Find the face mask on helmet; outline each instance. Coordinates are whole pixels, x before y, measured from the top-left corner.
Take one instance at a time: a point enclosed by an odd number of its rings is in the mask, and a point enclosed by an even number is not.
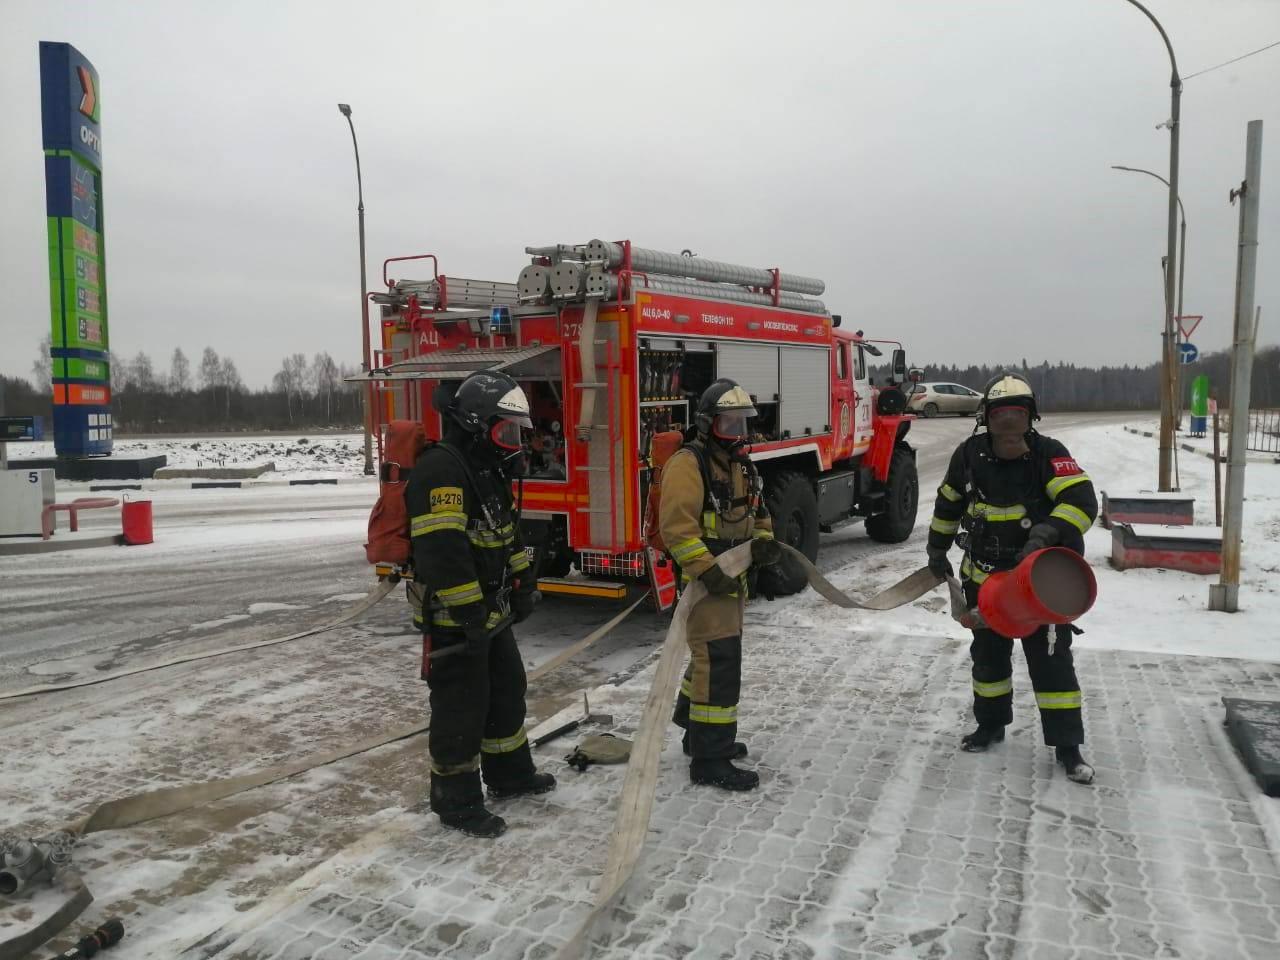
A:
[[[747,415],[741,413],[724,413],[714,416],[712,423],[712,433],[716,438],[730,442],[737,442],[746,440],[749,435]]]
[[[510,453],[520,453],[524,447],[520,425],[516,421],[500,417],[490,428],[489,437],[493,445],[500,450]]]

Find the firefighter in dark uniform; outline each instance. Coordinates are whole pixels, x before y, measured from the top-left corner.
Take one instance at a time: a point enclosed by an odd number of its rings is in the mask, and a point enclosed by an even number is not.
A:
[[[721,378],[701,395],[695,417],[697,437],[671,457],[664,469],[659,516],[660,534],[680,569],[683,584],[698,578],[709,593],[692,611],[686,625],[690,658],[672,720],[684,730],[684,751],[691,756],[690,780],[736,792],[757,787],[760,775],[730,762],[747,756],[746,746],[736,740],[741,673],[741,639],[747,577],[731,578],[716,565],[713,558],[736,545],[750,540],[754,567],[770,566],[780,558],[781,549],[774,540],[771,521],[763,504],[759,477],[747,456],[748,419],[757,415],[749,395],[734,381]]]
[[[515,381],[503,373],[483,371],[468,376],[442,410],[443,439],[419,456],[404,490],[411,526],[415,583],[410,593],[422,604],[415,618],[424,635],[423,675],[430,687],[431,808],[445,825],[479,837],[496,837],[505,830],[505,820],[485,809],[481,777],[492,800],[547,792],[555,787],[555,777],[535,770],[525,729],[526,675],[511,627],[529,616],[537,599],[536,584],[520,539],[511,492],[510,463],[523,454],[521,428],[530,428],[528,399]]]
[[[1092,483],[1062,443],[1035,432],[1031,422],[1040,418],[1031,384],[1017,374],[1002,374],[989,383],[978,411],[978,424],[987,426],[986,433],[976,433],[956,448],[936,498],[927,547],[930,568],[940,575],[953,574],[946,554],[959,533],[965,552],[959,569],[969,607],[975,606],[979,588],[993,571],[1009,570],[1034,551],[1060,545],[1084,554],[1083,536],[1097,517],[1097,501]],[[1079,752],[1084,739],[1080,691],[1071,653],[1071,625],[1043,625],[1021,641],[1040,712],[1044,738],[1071,780],[1089,784],[1094,772]],[[989,629],[974,629],[971,649],[976,729],[962,738],[962,750],[977,752],[1004,740],[1004,727],[1012,722],[1012,640]],[[1049,629],[1055,629],[1053,644],[1049,639]]]

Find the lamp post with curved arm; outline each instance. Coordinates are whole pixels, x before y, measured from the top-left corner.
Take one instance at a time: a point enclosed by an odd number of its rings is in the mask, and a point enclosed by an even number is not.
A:
[[[1177,200],[1180,214],[1176,318],[1183,318],[1183,299],[1186,257],[1186,225],[1185,208],[1179,196]],[[1175,394],[1174,399],[1174,418],[1175,426],[1180,423],[1181,412],[1180,367],[1174,369]],[[1121,165],[1112,165],[1112,169],[1116,170],[1146,174],[1169,186],[1169,181],[1153,171]],[[1175,332],[1176,344],[1181,344],[1181,326]]]
[[[1165,324],[1163,344],[1161,414],[1158,479],[1160,492],[1171,491],[1174,391],[1173,387],[1174,301],[1174,270],[1177,263],[1178,176],[1180,129],[1180,100],[1182,82],[1178,72],[1175,55],[1166,31],[1152,13],[1139,0],[1127,0],[1147,17],[1159,32],[1168,52],[1171,64],[1170,168],[1168,177],[1167,262],[1165,281]]]
[[[351,132],[355,154],[358,194],[358,218],[362,319],[362,372],[367,374],[371,366],[368,297],[367,292],[364,209],[358,144],[351,115],[351,106],[340,103],[338,109],[348,122]],[[372,455],[372,434],[371,385],[365,383],[364,394],[364,475],[374,474]]]

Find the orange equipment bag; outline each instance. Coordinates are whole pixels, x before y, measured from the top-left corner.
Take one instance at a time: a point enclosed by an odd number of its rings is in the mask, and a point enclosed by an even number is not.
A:
[[[654,435],[651,441],[649,460],[651,469],[643,528],[643,536],[647,544],[662,554],[668,552],[662,538],[659,523],[659,516],[661,497],[661,478],[664,467],[669,460],[684,444],[684,435],[679,431],[667,431]]]
[[[370,516],[368,528],[368,541],[365,546],[367,560],[372,564],[385,563],[404,565],[411,559],[410,523],[404,499],[404,493],[410,473],[417,458],[427,445],[423,424],[415,421],[395,420],[387,423],[380,474],[380,492]]]

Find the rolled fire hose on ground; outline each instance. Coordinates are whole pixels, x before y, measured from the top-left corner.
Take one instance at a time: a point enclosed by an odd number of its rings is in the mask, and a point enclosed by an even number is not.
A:
[[[337,618],[319,626],[286,636],[178,657],[165,661],[66,683],[41,685],[0,693],[0,701],[79,688],[186,663],[194,662],[239,652],[271,646],[316,635],[338,627],[360,616],[386,596],[398,582],[382,578],[361,601],[343,611]]]
[[[632,746],[607,859],[593,908],[573,935],[556,955],[556,960],[579,960],[584,957],[596,926],[609,915],[633,873],[647,834],[657,783],[658,763],[670,712],[685,655],[687,621],[692,608],[707,594],[702,582],[695,580],[685,589],[674,612]],[[925,566],[867,601],[853,599],[829,582],[805,556],[786,544],[781,545],[804,570],[809,584],[825,599],[845,609],[888,610],[911,602],[944,581]],[[751,544],[747,542],[731,549],[716,560],[725,574],[735,577],[746,571],[751,562]]]

